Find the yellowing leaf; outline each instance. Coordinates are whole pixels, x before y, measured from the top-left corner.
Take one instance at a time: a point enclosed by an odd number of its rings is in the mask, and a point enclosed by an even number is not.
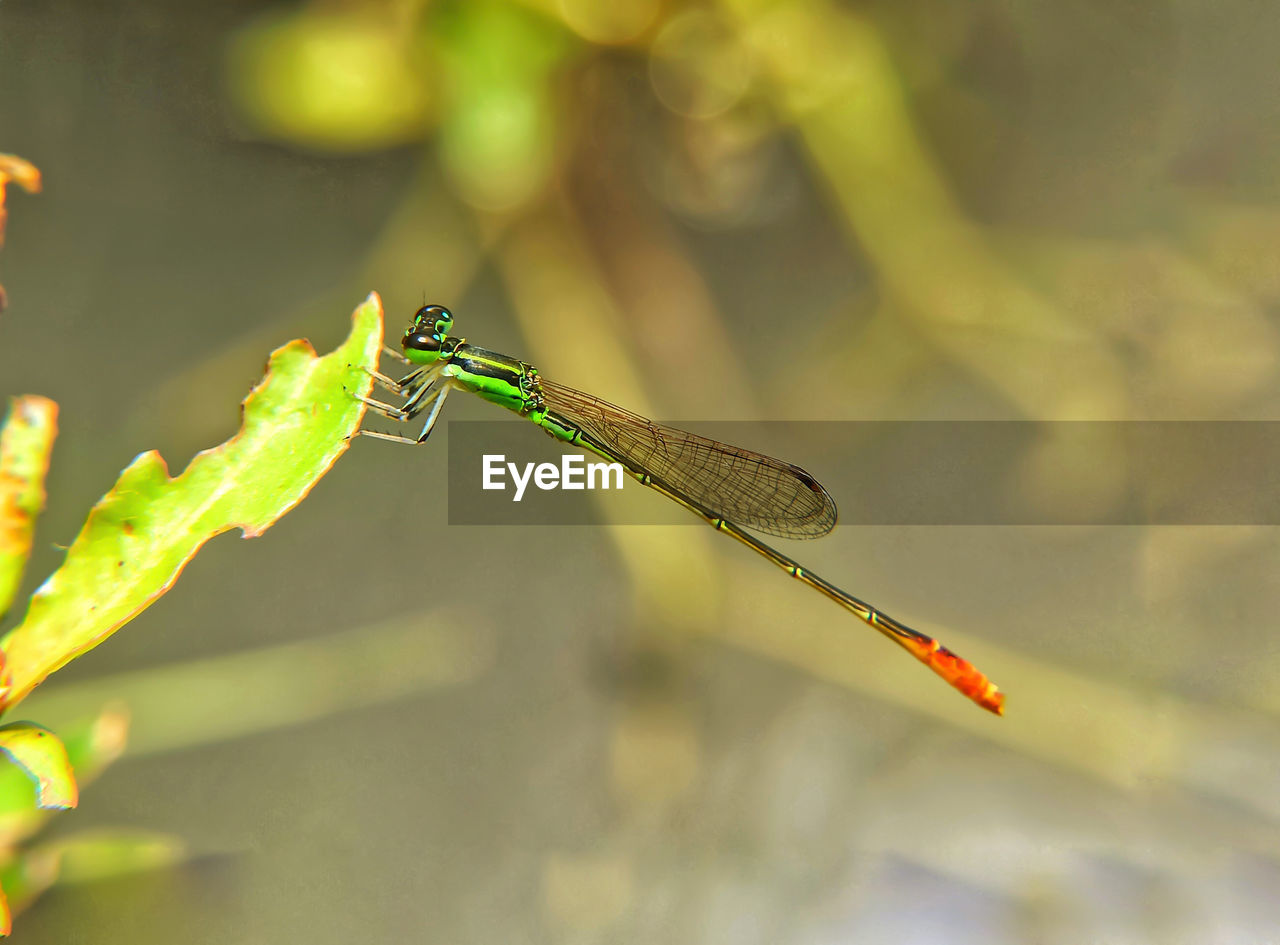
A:
[[[57,405],[52,401],[36,395],[13,398],[8,416],[0,433],[0,617],[7,611],[17,590],[31,548],[35,519],[43,508],[45,496],[43,484],[56,431]]]
[[[1,640],[13,686],[6,705],[15,704],[51,673],[98,644],[169,589],[190,557],[210,538],[238,526],[247,538],[257,536],[299,502],[345,450],[365,411],[350,392],[368,393],[372,380],[360,369],[375,367],[382,340],[382,304],[375,293],[355,312],[353,330],[343,346],[321,359],[306,341],[294,341],[272,353],[267,376],[244,401],[243,428],[230,441],[197,455],[179,477],[171,478],[163,459],[154,451],[140,455],[123,473],[113,489],[97,503],[62,565],[35,593],[22,623]]]
[[[41,189],[41,176],[39,170],[31,163],[14,155],[0,153],[0,246],[3,246],[6,217],[5,204],[6,186],[11,181],[17,184],[30,193],[38,193]]]
[[[37,784],[37,806],[46,809],[64,809],[76,806],[78,799],[78,791],[66,748],[53,733],[31,722],[16,722],[0,727],[0,749]]]
[[[0,153],[0,246],[3,246],[7,213],[5,202],[7,184],[12,181],[31,193],[39,192],[41,188],[41,176],[39,170],[29,162],[14,155]],[[4,310],[6,302],[3,286],[0,286],[0,313]]]

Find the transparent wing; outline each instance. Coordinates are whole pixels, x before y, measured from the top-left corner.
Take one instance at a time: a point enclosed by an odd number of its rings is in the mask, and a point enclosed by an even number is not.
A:
[[[541,379],[541,387],[547,409],[610,448],[631,467],[644,472],[696,504],[731,522],[779,537],[808,539],[827,535],[835,526],[837,515],[835,504],[823,487],[807,471],[776,459],[657,423],[579,391]]]

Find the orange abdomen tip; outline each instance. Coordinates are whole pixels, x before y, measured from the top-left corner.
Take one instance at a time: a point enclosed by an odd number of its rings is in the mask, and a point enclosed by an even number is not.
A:
[[[998,715],[1003,715],[1004,695],[987,677],[969,662],[954,653],[931,638],[924,637],[920,639],[900,640],[916,656],[955,688],[980,706]]]

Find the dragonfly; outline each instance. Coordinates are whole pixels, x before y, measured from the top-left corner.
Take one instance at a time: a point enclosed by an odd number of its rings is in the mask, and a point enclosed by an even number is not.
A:
[[[450,391],[464,390],[497,404],[536,424],[552,437],[621,465],[631,477],[676,503],[847,610],[902,647],[979,706],[1002,716],[1004,695],[982,672],[932,637],[911,628],[817,575],[755,536],[752,531],[792,540],[824,537],[834,529],[838,514],[832,497],[812,475],[796,465],[651,421],[586,393],[547,380],[529,363],[467,343],[466,339],[452,335],[453,314],[441,304],[421,306],[401,341],[402,352],[384,349],[413,369],[399,380],[376,371],[369,372],[378,385],[404,400],[399,405],[359,396],[370,409],[394,421],[409,422],[426,412],[426,421],[416,437],[361,429],[366,436],[415,445],[426,444]]]

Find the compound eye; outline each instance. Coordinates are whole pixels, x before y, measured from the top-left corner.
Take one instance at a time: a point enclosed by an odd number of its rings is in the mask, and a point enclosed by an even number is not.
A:
[[[421,331],[410,329],[402,340],[402,349],[407,350],[414,350],[428,352],[440,351],[442,340],[440,336]]]
[[[429,305],[423,307],[415,314],[414,327],[421,330],[428,330],[432,333],[442,335],[447,334],[453,325],[453,317],[449,310],[443,306],[437,305]]]

